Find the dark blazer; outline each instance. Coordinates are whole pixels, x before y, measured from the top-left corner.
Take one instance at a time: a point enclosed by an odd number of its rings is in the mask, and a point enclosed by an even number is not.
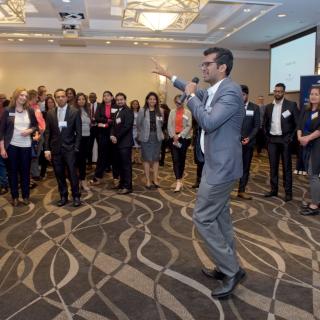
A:
[[[312,174],[320,174],[320,138],[319,138],[312,140],[306,147],[306,148],[310,148],[310,154],[312,166]],[[302,130],[302,136],[307,135],[305,134],[304,133],[304,128],[305,124],[310,117],[311,115],[311,111],[303,110],[301,113],[298,126],[298,130]],[[320,112],[318,112],[318,116],[315,118],[311,120],[310,132],[307,134],[310,134],[317,130],[320,130]],[[307,163],[305,163],[306,167],[308,167],[309,163],[308,164],[308,159],[305,159]]]
[[[285,139],[285,141],[289,142],[293,140],[295,136],[299,119],[299,113],[296,102],[291,101],[284,99],[281,112],[282,116],[281,117],[281,126],[282,134]],[[272,136],[270,134],[272,115],[274,104],[272,103],[267,105],[265,109],[264,122],[264,127],[265,133],[268,137]],[[283,113],[288,110],[290,112],[290,116],[284,118]]]
[[[67,128],[62,128],[61,133],[58,126],[58,116],[57,118],[58,107],[49,111],[47,114],[45,136],[45,151],[51,151],[53,155],[62,152],[75,151],[79,151],[82,130],[81,125],[81,117],[80,110],[76,109],[73,107],[68,106],[66,111],[65,120],[67,123]]]
[[[15,114],[15,107],[7,107],[3,112],[0,121],[0,141],[4,139],[4,145],[5,149],[7,149],[11,141],[13,135],[14,129],[15,116],[10,116],[10,114]],[[32,134],[31,132],[30,138],[30,140],[32,135],[37,129],[38,131],[38,123],[33,109],[29,108],[27,110],[30,121],[30,126],[28,127],[32,129]]]
[[[249,142],[247,146],[251,146],[255,145],[256,139],[256,134],[258,133],[260,126],[260,113],[259,106],[251,102],[249,102],[247,107],[245,116],[243,121],[241,133],[242,138],[249,138]]]
[[[112,113],[111,111],[110,118],[107,118],[105,112],[105,104],[104,102],[97,104],[97,107],[94,118],[96,123],[102,123],[106,124],[106,128],[112,124]],[[111,110],[112,109],[115,107],[111,106]]]
[[[119,148],[124,148],[131,147],[134,145],[133,134],[133,129],[132,131],[134,120],[134,115],[131,109],[127,107],[123,107],[121,110],[116,113],[111,130],[111,136],[115,136],[117,138],[117,142],[116,146]]]

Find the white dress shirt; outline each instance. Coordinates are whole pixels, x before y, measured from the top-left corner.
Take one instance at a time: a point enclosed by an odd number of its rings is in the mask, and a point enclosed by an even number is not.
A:
[[[207,111],[210,106],[214,96],[218,89],[220,85],[225,78],[214,84],[214,85],[207,89],[208,93],[208,97],[206,103],[205,108]],[[200,143],[201,149],[204,155],[204,138],[205,132],[202,128],[200,139]]]
[[[68,106],[67,104],[63,107],[58,107],[57,110],[58,123],[60,131],[62,130],[62,128],[61,123],[65,121],[65,119],[66,111]]]
[[[277,103],[274,99],[273,103],[274,105],[272,115],[271,125],[270,130],[270,134],[273,135],[280,136],[282,135],[281,122],[281,118],[282,110],[283,98],[281,101]]]

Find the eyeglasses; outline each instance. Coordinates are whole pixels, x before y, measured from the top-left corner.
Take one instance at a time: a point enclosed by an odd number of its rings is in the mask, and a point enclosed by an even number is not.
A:
[[[209,62],[204,62],[199,65],[200,68],[208,68],[209,66],[210,65],[214,63],[218,63],[215,61],[207,61]]]

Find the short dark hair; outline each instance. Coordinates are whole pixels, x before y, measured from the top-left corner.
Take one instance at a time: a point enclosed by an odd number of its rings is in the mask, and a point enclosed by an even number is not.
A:
[[[277,87],[282,87],[285,92],[286,88],[286,87],[284,83],[278,83],[274,86]]]
[[[242,84],[241,87],[242,92],[248,95],[249,93],[249,89],[247,85]]]
[[[127,99],[127,97],[124,93],[120,92],[116,94],[115,97],[116,99],[118,96],[122,96],[126,101]]]
[[[216,57],[215,62],[217,63],[217,67],[218,66],[225,64],[226,64],[226,75],[229,76],[233,67],[233,56],[232,52],[228,49],[217,47],[212,47],[214,48],[209,48],[207,49],[203,52],[204,56],[215,53],[216,55]]]
[[[66,95],[66,90],[61,88],[59,88],[55,90],[54,93],[54,98],[56,95],[56,93],[61,91],[65,92]]]

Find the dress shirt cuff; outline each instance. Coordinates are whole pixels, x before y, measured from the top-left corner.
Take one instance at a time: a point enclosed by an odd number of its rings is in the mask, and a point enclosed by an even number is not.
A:
[[[173,75],[171,79],[171,82],[174,83],[177,78],[177,76]]]

